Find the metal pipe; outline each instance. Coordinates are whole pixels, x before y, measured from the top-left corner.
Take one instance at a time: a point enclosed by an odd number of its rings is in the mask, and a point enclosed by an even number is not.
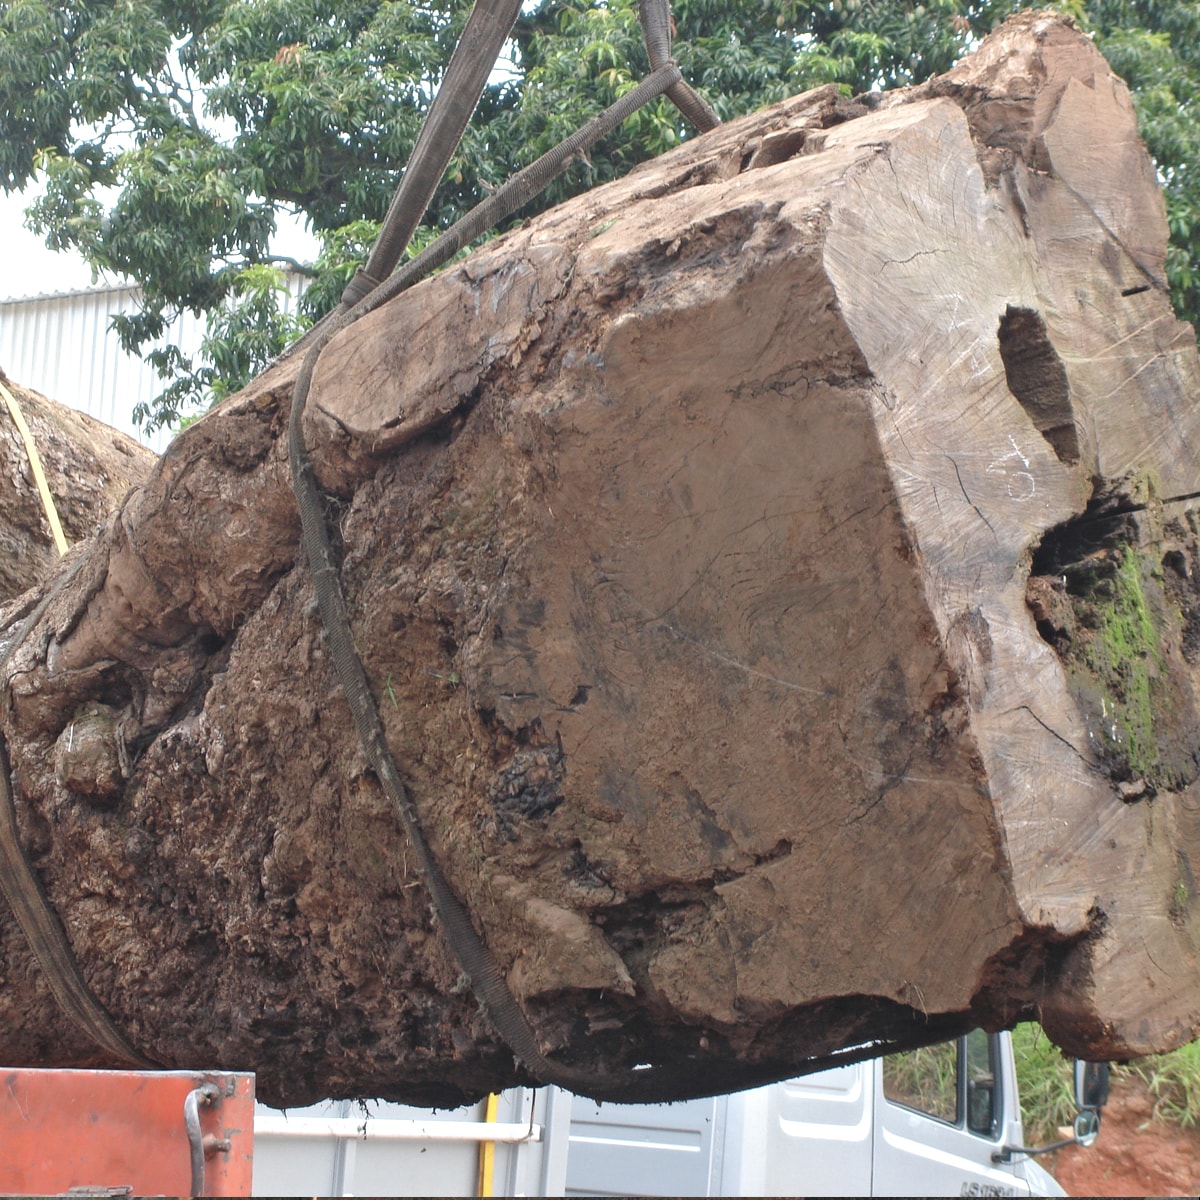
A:
[[[429,1121],[380,1118],[343,1118],[258,1116],[254,1125],[256,1138],[264,1135],[309,1138],[328,1137],[351,1140],[470,1142],[495,1142],[509,1144],[536,1142],[542,1140],[542,1125],[521,1122]]]

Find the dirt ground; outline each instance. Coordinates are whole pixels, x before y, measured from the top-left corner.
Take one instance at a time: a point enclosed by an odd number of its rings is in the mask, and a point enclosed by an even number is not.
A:
[[[1103,1115],[1100,1136],[1091,1149],[1072,1148],[1059,1152],[1052,1163],[1045,1164],[1070,1196],[1194,1196],[1200,1193],[1200,1129],[1185,1130],[1152,1119],[1152,1096],[1140,1081],[1115,1081]]]

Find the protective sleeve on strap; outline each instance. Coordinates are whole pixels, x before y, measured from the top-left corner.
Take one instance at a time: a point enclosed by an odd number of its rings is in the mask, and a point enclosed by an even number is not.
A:
[[[394,270],[424,214],[473,113],[503,45],[519,13],[522,0],[477,0],[420,132],[400,184],[394,196],[377,241],[370,254],[364,273],[367,279],[385,279]],[[362,296],[356,295],[350,300],[343,296],[343,306],[350,307]]]
[[[639,16],[652,70],[671,62],[672,19],[668,0],[640,0],[638,8]],[[720,119],[710,105],[683,79],[667,90],[666,94],[688,121],[700,132],[706,132],[720,124]]]

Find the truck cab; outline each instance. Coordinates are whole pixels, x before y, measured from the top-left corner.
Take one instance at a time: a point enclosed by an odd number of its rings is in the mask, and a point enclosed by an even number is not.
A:
[[[574,1098],[564,1190],[716,1195],[1064,1195],[1051,1176],[1021,1151],[1023,1136],[1010,1036],[976,1031],[954,1041],[834,1069],[733,1095],[669,1106],[605,1106]]]

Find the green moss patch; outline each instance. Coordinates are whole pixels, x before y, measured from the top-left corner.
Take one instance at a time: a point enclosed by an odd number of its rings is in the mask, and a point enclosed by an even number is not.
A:
[[[1177,521],[1165,531],[1150,507],[1111,497],[1095,504],[1080,518],[1047,533],[1034,559],[1026,597],[1041,634],[1060,655],[1071,691],[1088,725],[1092,748],[1128,800],[1151,796],[1158,790],[1183,788],[1200,774],[1200,677],[1187,650],[1192,606],[1200,601],[1200,543],[1191,527]]]
[[[1162,674],[1162,631],[1150,615],[1143,576],[1145,566],[1142,556],[1128,545],[1113,553],[1109,573],[1100,578],[1087,600],[1098,626],[1096,636],[1083,643],[1083,660],[1094,680],[1104,685],[1102,705],[1110,709],[1108,727],[1103,731],[1109,752],[1125,759],[1132,774],[1146,778],[1156,773],[1160,757],[1156,740],[1153,699],[1154,683]]]

